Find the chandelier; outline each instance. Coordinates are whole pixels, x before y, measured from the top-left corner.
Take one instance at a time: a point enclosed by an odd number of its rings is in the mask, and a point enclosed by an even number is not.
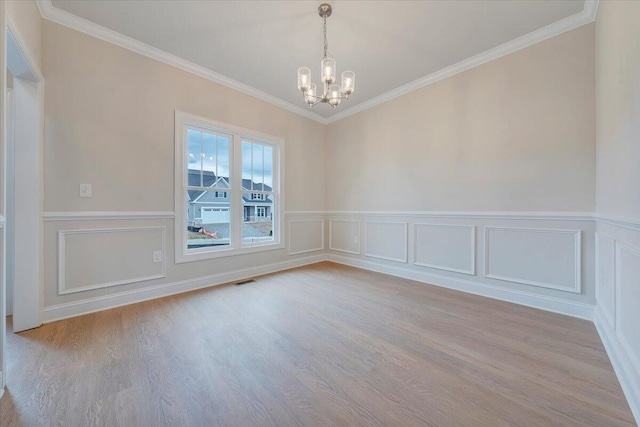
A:
[[[328,44],[327,39],[326,28],[327,18],[331,16],[332,10],[331,5],[324,3],[319,6],[318,12],[323,21],[324,49],[323,58],[321,62],[321,78],[323,86],[323,90],[322,94],[318,94],[316,84],[311,82],[311,70],[305,66],[298,69],[298,87],[302,92],[304,100],[311,108],[318,103],[328,103],[335,109],[340,103],[342,99],[348,99],[350,94],[354,93],[355,85],[355,73],[352,71],[344,71],[342,74],[341,85],[335,84],[336,78],[336,60],[327,56]]]

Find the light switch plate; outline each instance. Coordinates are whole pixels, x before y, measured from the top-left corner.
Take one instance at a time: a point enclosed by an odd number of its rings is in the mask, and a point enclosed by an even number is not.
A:
[[[92,197],[92,188],[91,184],[80,184],[79,189],[79,197],[84,198],[88,198]]]

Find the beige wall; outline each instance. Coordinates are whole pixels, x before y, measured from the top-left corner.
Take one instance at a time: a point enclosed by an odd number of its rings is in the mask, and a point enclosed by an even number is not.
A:
[[[42,70],[41,57],[42,48],[41,43],[42,19],[35,0],[9,0],[5,2],[8,14],[22,36],[38,70]]]
[[[600,3],[597,21],[596,51],[597,61],[597,213],[638,220],[640,215],[640,2],[605,1]]]
[[[285,176],[286,210],[322,210],[324,202],[323,125],[313,121],[164,64],[45,20],[44,33],[45,115],[45,165],[45,211],[173,211],[174,155],[174,110],[179,110],[251,129],[285,139],[286,167]],[[78,197],[79,183],[93,183],[93,198],[84,200]]]
[[[45,212],[124,211],[174,211],[174,110],[180,110],[283,138],[285,142],[285,211],[315,211],[324,209],[324,125],[159,62],[45,20],[43,24],[43,70],[45,77]],[[251,255],[176,265],[173,261],[173,219],[159,220],[68,221],[46,221],[45,226],[45,306],[220,273],[288,260],[285,249]],[[167,278],[62,296],[57,295],[58,230],[84,229],[166,226]],[[93,198],[78,198],[79,183],[93,184]],[[99,283],[105,278],[95,277]]]
[[[590,24],[408,94],[328,126],[326,150],[327,176],[327,209],[333,211],[593,211],[595,176],[595,115],[594,25]]]

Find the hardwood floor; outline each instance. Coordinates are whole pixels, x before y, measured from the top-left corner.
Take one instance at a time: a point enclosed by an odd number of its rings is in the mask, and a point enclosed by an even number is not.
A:
[[[305,426],[318,425],[417,426],[603,426],[636,425],[594,326],[590,322],[330,263],[324,263],[257,278],[253,284],[220,286],[52,323],[20,334],[8,333],[8,389],[0,402],[0,426],[87,426],[92,425],[119,426]]]

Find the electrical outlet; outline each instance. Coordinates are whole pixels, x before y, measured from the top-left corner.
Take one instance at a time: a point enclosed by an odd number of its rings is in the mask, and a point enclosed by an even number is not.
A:
[[[153,252],[153,261],[154,263],[158,263],[162,262],[162,251],[158,250]]]
[[[91,184],[80,184],[79,187],[79,197],[84,198],[88,198],[92,197],[92,188]]]
[[[354,236],[353,239],[353,244],[354,246],[359,244],[359,238],[358,236]]]

